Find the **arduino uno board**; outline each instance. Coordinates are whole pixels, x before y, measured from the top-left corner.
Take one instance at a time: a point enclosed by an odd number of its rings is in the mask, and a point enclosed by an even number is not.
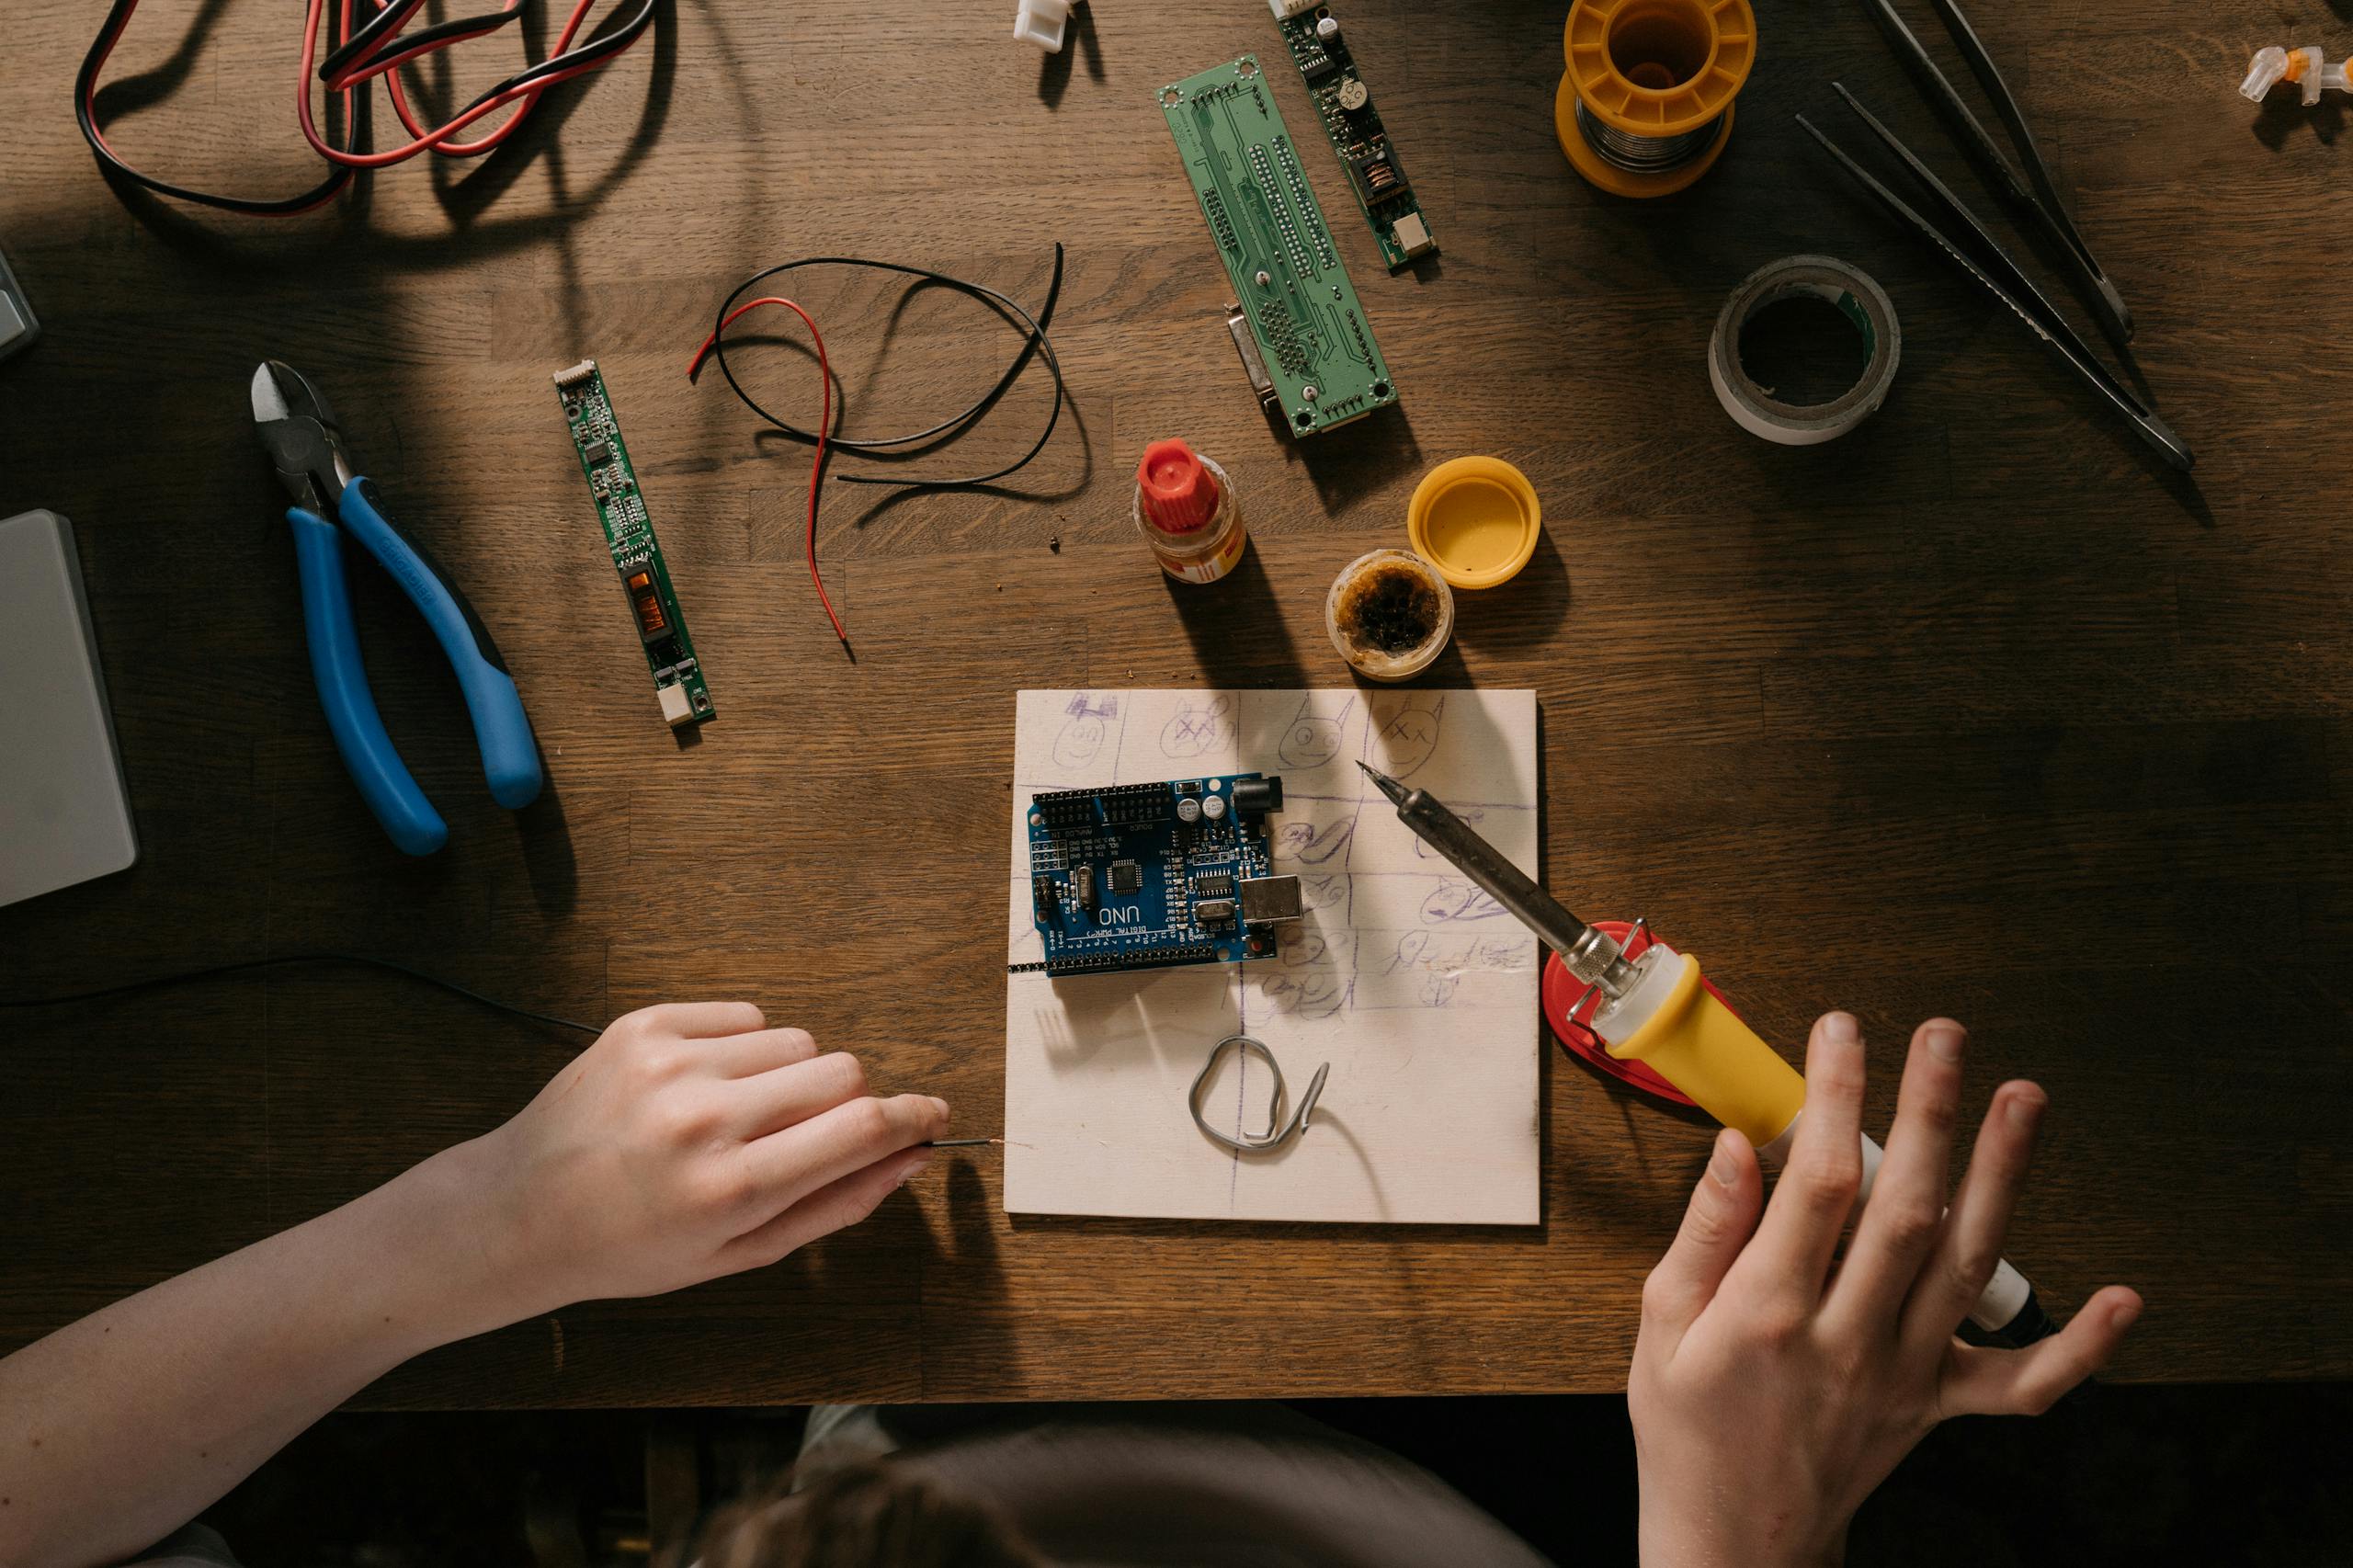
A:
[[[1217,962],[1273,954],[1278,926],[1302,915],[1302,891],[1296,876],[1273,876],[1269,816],[1282,808],[1280,778],[1248,774],[1044,793],[1032,797],[1028,816],[1033,917],[1044,945],[1044,961],[1009,966],[1012,971],[1061,975]]]

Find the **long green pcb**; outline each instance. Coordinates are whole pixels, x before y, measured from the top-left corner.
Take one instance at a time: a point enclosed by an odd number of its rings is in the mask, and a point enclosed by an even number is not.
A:
[[[565,414],[575,454],[589,483],[611,554],[642,642],[664,718],[675,729],[715,717],[714,710],[599,369],[592,358],[553,376]]]
[[[1338,24],[1327,6],[1313,5],[1311,0],[1279,0],[1279,24],[1366,219],[1392,272],[1438,249],[1419,204]]]
[[[1390,376],[1256,58],[1246,56],[1161,89],[1159,100],[1236,293],[1228,324],[1253,384],[1295,436],[1316,434],[1351,422],[1397,400]]]

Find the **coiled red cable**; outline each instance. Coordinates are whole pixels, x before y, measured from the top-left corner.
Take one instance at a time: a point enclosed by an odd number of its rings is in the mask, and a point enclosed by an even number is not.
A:
[[[171,184],[131,167],[109,144],[97,119],[96,102],[100,74],[138,7],[139,0],[115,0],[83,63],[76,81],[76,120],[102,166],[117,177],[162,196],[250,215],[282,216],[310,210],[331,200],[347,186],[356,172],[392,166],[427,151],[453,158],[486,153],[514,134],[548,87],[608,65],[650,28],[657,0],[642,0],[623,22],[585,43],[575,42],[597,0],[576,0],[548,59],[495,85],[437,128],[420,124],[398,73],[404,67],[465,40],[484,37],[519,19],[521,0],[506,0],[499,11],[431,26],[405,39],[403,32],[426,0],[373,0],[375,14],[354,28],[354,0],[336,0],[329,52],[320,63],[321,35],[328,21],[330,0],[308,0],[297,84],[298,119],[304,139],[331,167],[321,184],[297,197],[269,199],[225,196]],[[380,152],[358,145],[357,112],[366,83],[383,77],[396,114],[413,140]],[[347,144],[335,146],[318,130],[312,98],[314,79],[339,103],[347,127]],[[457,138],[475,122],[510,106],[513,113],[471,142]]]

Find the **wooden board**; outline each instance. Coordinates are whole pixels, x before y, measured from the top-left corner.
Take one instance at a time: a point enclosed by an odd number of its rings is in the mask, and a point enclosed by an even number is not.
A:
[[[1182,1219],[1534,1224],[1539,1216],[1537,943],[1512,916],[1419,844],[1355,765],[1360,759],[1446,800],[1532,876],[1538,843],[1534,693],[1472,690],[1022,691],[1017,710],[1009,963],[1035,961],[1042,947],[1032,919],[1025,801],[1034,792],[1254,770],[1282,778],[1286,801],[1272,832],[1275,874],[1301,877],[1307,913],[1267,960],[1057,978],[1032,971],[1007,977],[1005,1200],[1007,1211]],[[1320,1064],[1332,1068],[1313,1126],[1276,1152],[1242,1155],[1205,1139],[1188,1108],[1194,1080],[1218,1041],[1237,1032],[1261,1040],[1275,1055],[1290,1095],[1302,1095]],[[1265,1134],[1272,1082],[1260,1064],[1229,1054],[1204,1091],[1211,1123],[1238,1140]]]
[[[1547,878],[1586,917],[1649,915],[1785,1049],[1834,1003],[1864,1019],[1882,1130],[1907,1030],[1939,1011],[1973,1028],[1968,1112],[2006,1075],[2036,1077],[2054,1108],[2009,1251],[2058,1312],[2114,1279],[2149,1297],[2117,1378],[2353,1377],[2353,641],[2351,291],[2332,220],[2351,205],[2340,110],[2234,96],[2252,50],[2299,40],[2256,0],[1968,4],[2139,323],[2137,351],[2165,415],[2200,453],[2195,485],[2156,475],[2034,342],[1850,192],[1790,117],[1838,127],[1841,79],[1990,216],[1994,206],[1855,0],[1775,4],[1723,161],[1681,197],[1634,204],[1587,188],[1554,143],[1562,0],[1343,0],[1347,28],[1446,254],[1392,278],[1357,222],[1334,233],[1399,380],[1400,410],[1295,447],[1258,415],[1220,316],[1227,288],[1152,96],[1164,82],[1280,40],[1263,0],[1097,5],[1051,61],[1011,41],[1004,0],[849,8],[812,0],[664,7],[660,34],[599,78],[561,85],[500,154],[376,178],[364,203],[268,224],[119,199],[74,130],[69,83],[100,18],[88,0],[12,0],[0,94],[0,236],[45,335],[0,367],[0,517],[47,506],[74,519],[143,855],[132,871],[0,912],[0,995],[22,996],[317,945],[385,952],[526,1005],[591,1019],[676,995],[742,996],[862,1056],[878,1085],[943,1093],[968,1134],[1001,1127],[1012,694],[1023,688],[1316,688],[1347,678],[1322,628],[1327,585],[1363,550],[1399,543],[1414,483],[1446,457],[1492,451],[1522,467],[1543,499],[1547,535],[1519,580],[1461,600],[1457,645],[1424,685],[1536,691]],[[419,1360],[363,1397],[420,1406],[1605,1390],[1622,1386],[1640,1289],[1704,1166],[1709,1135],[1547,1052],[1540,1227],[1349,1227],[1006,1216],[995,1157],[957,1156],[857,1229],[764,1272],[654,1301],[586,1304]],[[0,1017],[0,1346],[334,1205],[520,1108],[574,1045],[390,977],[315,970]],[[947,266],[1036,303],[1061,240],[1071,267],[1054,332],[1075,412],[1013,493],[889,498],[831,485],[820,540],[858,657],[842,659],[800,561],[807,452],[763,437],[717,381],[682,374],[728,289],[761,265],[826,252]],[[390,504],[460,578],[511,664],[548,756],[550,797],[518,817],[488,801],[459,698],[423,626],[376,574],[354,578],[361,640],[386,724],[453,832],[432,861],[392,854],[341,771],[311,688],[280,488],[254,448],[244,385],[266,354],[315,376]],[[290,106],[299,12],[146,0],[109,68],[114,144],[170,176],[269,194],[311,183]],[[1790,451],[1734,429],[1707,387],[1705,340],[1728,291],[1764,260],[1808,250],[1863,265],[1897,304],[1905,364],[1888,405],[1844,442]],[[592,354],[608,374],[723,716],[684,749],[663,729],[546,378]],[[987,389],[1015,334],[940,292],[802,273],[791,287],[825,329],[855,435],[920,429]],[[1181,434],[1232,473],[1254,543],[1223,585],[1165,585],[1129,515],[1142,446]],[[816,415],[813,370],[786,347],[739,358],[778,406]],[[510,33],[461,51],[446,91],[463,101],[522,58]],[[1045,403],[1033,372],[981,443],[1018,452]],[[1340,169],[1319,153],[1305,172],[1327,210],[1349,209]],[[932,857],[920,885],[887,874],[915,843]],[[2268,983],[2223,996],[2250,948]],[[1968,91],[1928,10],[1911,20]]]

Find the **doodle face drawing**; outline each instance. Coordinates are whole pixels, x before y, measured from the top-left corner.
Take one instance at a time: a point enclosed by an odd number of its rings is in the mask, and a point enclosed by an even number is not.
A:
[[[1074,770],[1087,767],[1097,759],[1109,733],[1109,725],[1119,715],[1119,698],[1115,695],[1077,693],[1065,710],[1068,717],[1053,744],[1052,756],[1056,767]]]

